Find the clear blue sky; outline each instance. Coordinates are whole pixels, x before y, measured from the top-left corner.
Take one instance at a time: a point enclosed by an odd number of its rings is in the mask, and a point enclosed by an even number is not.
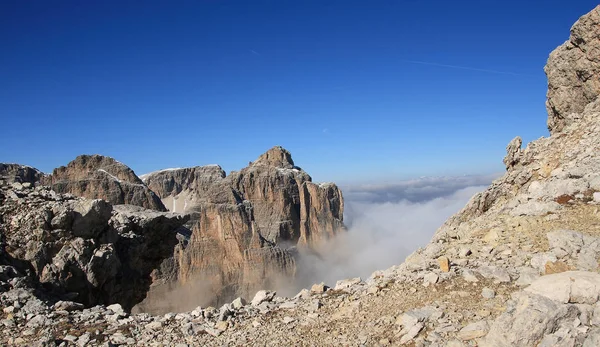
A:
[[[594,1],[414,1],[171,1],[6,1],[0,2],[0,162],[16,162],[31,165],[48,172],[80,155],[97,153],[112,156],[133,168],[139,174],[162,168],[219,163],[228,171],[239,169],[275,144],[290,149],[297,164],[321,181],[392,180],[424,175],[458,175],[501,171],[506,144],[518,134],[526,141],[548,135],[546,128],[544,64],[550,51],[567,39],[572,22],[598,4]]]

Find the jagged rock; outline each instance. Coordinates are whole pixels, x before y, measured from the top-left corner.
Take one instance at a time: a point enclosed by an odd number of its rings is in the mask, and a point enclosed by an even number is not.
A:
[[[600,43],[598,39],[600,35],[600,8],[597,7],[582,17],[572,26],[569,40],[552,52],[544,69],[548,79],[548,88],[546,105],[548,112],[548,128],[552,134],[558,133],[571,124],[581,119],[581,113],[588,104],[596,100],[600,92],[600,86],[598,75],[600,68]]]
[[[93,200],[69,198],[64,196],[47,194],[46,200],[37,199],[42,190],[31,191],[18,200],[8,199],[0,206],[0,227],[3,237],[0,244],[0,262],[14,267],[17,272],[30,274],[54,295],[66,298],[87,305],[121,303],[127,310],[143,299],[150,285],[150,273],[165,258],[170,255],[176,242],[176,229],[187,220],[182,216],[149,211],[133,206],[112,206],[102,200]]]
[[[255,294],[255,295],[251,302],[252,306],[257,306],[264,302],[269,301],[271,301],[274,297],[276,293],[271,291],[261,290]]]
[[[24,183],[35,184],[42,181],[44,178],[44,174],[38,170],[34,168],[25,165],[15,164],[0,163],[0,180],[4,181],[7,183]]]
[[[113,204],[131,204],[159,211],[167,211],[159,197],[146,186],[135,174],[130,168],[112,158],[99,155],[81,155],[67,165],[55,169],[50,177],[52,189],[60,193],[70,193],[74,195],[91,199],[103,199]]]
[[[188,168],[182,168],[166,169],[140,176],[141,179],[147,184],[149,188],[159,196],[166,207],[172,212],[186,213],[191,212],[196,209],[198,204],[202,202],[225,203],[231,200],[227,198],[219,198],[218,194],[224,194],[214,187],[219,187],[219,182],[227,176],[225,172],[219,165],[208,165]]]
[[[522,140],[521,137],[517,136],[508,144],[506,149],[507,153],[506,157],[503,160],[507,170],[511,169],[514,166],[519,162],[521,153]]]
[[[344,230],[343,219],[343,200],[341,192],[334,183],[314,184],[307,173],[295,166],[290,153],[277,145],[265,153],[247,167],[228,176],[216,165],[183,169],[168,169],[144,175],[144,181],[158,193],[167,207],[179,209],[192,214],[192,234],[189,240],[182,243],[172,260],[165,262],[154,276],[159,280],[167,277],[166,286],[175,281],[184,287],[200,278],[210,281],[209,287],[214,296],[210,300],[199,304],[221,304],[239,296],[249,297],[261,288],[272,287],[283,278],[292,278],[296,272],[295,249],[289,246],[309,248],[333,237],[336,233]],[[155,296],[151,293],[148,302]]]

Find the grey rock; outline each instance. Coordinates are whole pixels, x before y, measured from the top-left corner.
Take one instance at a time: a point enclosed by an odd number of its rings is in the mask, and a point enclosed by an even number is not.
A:
[[[506,283],[511,281],[510,275],[505,269],[495,266],[480,266],[477,270],[482,276],[489,279],[493,279],[501,283]]]
[[[336,290],[342,290],[347,289],[362,282],[361,278],[357,276],[357,278],[346,279],[342,280],[338,280],[334,288]]]
[[[533,282],[540,277],[540,270],[529,267],[522,267],[518,269],[519,277],[515,283],[519,286],[527,286],[531,284]]]
[[[82,310],[84,307],[84,305],[80,303],[69,301],[59,301],[53,305],[54,309],[57,310],[71,311]]]
[[[457,337],[461,340],[465,341],[480,338],[486,335],[488,331],[488,325],[486,321],[481,321],[469,324],[463,328],[458,332]]]
[[[238,310],[242,308],[242,307],[246,305],[246,300],[240,297],[239,297],[232,301],[231,305],[234,309]]]
[[[108,229],[108,222],[112,215],[112,206],[103,200],[80,200],[73,203],[72,207],[74,214],[74,218],[72,227],[73,233],[76,236],[84,238],[95,238]]]
[[[268,302],[272,300],[275,296],[276,292],[272,291],[262,290],[257,292],[251,302],[252,307],[253,306],[257,306],[264,302]]]
[[[561,303],[570,303],[593,304],[597,302],[600,294],[600,274],[591,272],[579,271],[569,271],[565,272],[543,276],[531,284],[525,291],[535,294],[543,296]]]
[[[485,287],[482,290],[482,296],[487,299],[493,299],[495,296],[495,291],[489,288]]]
[[[533,200],[520,204],[510,211],[510,215],[515,216],[539,216],[554,212],[560,209],[562,207],[556,202],[552,201],[546,202]]]
[[[517,136],[508,144],[506,148],[507,154],[503,160],[507,170],[511,169],[515,165],[519,162],[521,154],[521,149],[522,141],[521,137]]]
[[[439,276],[435,273],[431,272],[426,274],[425,275],[423,279],[423,284],[426,286],[430,285],[435,284],[438,282]]]
[[[501,346],[530,346],[534,345],[540,341],[544,335],[554,331],[559,325],[562,320],[575,319],[579,313],[576,307],[572,305],[565,305],[545,297],[526,292],[519,295],[515,304],[511,306],[490,325],[489,333],[484,338],[481,345],[490,347]]]
[[[583,16],[572,26],[569,40],[552,52],[544,69],[548,79],[548,88],[546,106],[548,113],[548,128],[551,134],[559,133],[565,128],[581,119],[580,114],[589,103],[595,100],[600,93],[600,86],[597,82],[600,69],[600,63],[597,58],[597,53],[600,48],[600,44],[597,38],[600,33],[600,11],[597,7]]]
[[[400,340],[400,344],[404,344],[414,339],[424,327],[425,326],[421,323],[417,323],[413,325],[412,325],[401,338]]]

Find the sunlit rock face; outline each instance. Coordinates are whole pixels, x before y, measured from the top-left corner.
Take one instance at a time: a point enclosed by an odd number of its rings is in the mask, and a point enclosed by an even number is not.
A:
[[[550,54],[545,69],[548,80],[548,88],[546,105],[549,117],[547,122],[549,130],[553,134],[560,132],[567,126],[581,119],[582,113],[587,105],[596,100],[600,94],[600,39],[600,11],[596,8],[581,18],[572,26],[569,39]]]
[[[163,170],[142,176],[145,183],[160,196],[165,206],[176,211],[192,215],[189,225],[193,231],[189,240],[183,240],[172,259],[164,262],[156,274],[156,283],[167,285],[174,283],[193,286],[201,278],[205,303],[221,303],[236,296],[250,297],[257,289],[275,287],[278,283],[293,280],[296,271],[295,246],[310,249],[344,229],[343,220],[343,197],[338,187],[334,183],[315,184],[307,173],[295,165],[289,152],[280,146],[272,148],[241,170],[227,175],[218,165]]]
[[[103,199],[113,204],[124,204],[135,205],[159,211],[166,211],[165,207],[158,196],[147,187],[139,177],[130,168],[114,159],[109,157],[98,155],[81,155],[67,165],[55,169],[47,183],[52,186],[53,190],[60,193],[70,193],[76,196],[92,199]]]

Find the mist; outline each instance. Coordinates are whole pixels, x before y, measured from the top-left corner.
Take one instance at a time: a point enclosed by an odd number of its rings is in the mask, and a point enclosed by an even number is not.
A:
[[[318,248],[315,253],[302,253],[298,260],[298,273],[296,282],[300,288],[307,287],[314,283],[324,282],[332,287],[337,280],[355,277],[368,278],[375,270],[382,270],[403,262],[406,257],[417,249],[426,245],[440,226],[452,215],[460,210],[474,194],[485,189],[497,175],[489,176],[466,176],[454,178],[426,178],[389,184],[369,185],[342,187],[345,200],[345,223],[348,228],[347,233],[341,233]]]

